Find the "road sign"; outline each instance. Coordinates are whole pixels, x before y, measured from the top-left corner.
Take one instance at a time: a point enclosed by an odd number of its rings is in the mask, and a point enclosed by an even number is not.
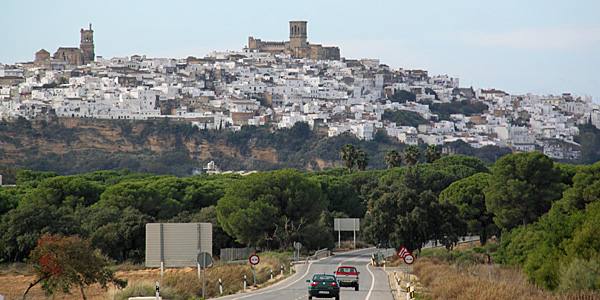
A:
[[[294,248],[298,250],[302,248],[302,244],[299,242],[294,242],[293,244]]]
[[[197,259],[197,263],[198,263],[200,267],[205,268],[211,265],[212,263],[212,257],[209,253],[205,252],[200,252],[202,253],[198,253]]]
[[[407,249],[406,247],[402,247],[398,253],[397,256],[402,259],[404,259],[404,257],[406,254],[410,254],[410,253]]]
[[[253,265],[257,265],[260,261],[260,259],[258,255],[254,254],[249,257],[249,262]]]
[[[398,253],[397,256],[402,259],[403,259],[405,263],[410,265],[411,264],[414,262],[414,256],[408,251],[406,247],[402,247]]]

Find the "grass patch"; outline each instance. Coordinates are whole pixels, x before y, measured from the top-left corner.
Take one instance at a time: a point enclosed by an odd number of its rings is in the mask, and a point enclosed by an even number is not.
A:
[[[293,252],[263,252],[258,254],[261,258],[261,259],[266,258],[280,258],[280,259],[292,257],[294,256]]]

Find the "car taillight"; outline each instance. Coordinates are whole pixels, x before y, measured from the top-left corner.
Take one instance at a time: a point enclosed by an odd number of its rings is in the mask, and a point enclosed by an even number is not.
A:
[[[319,284],[315,281],[313,281],[309,284],[312,286],[316,286]]]
[[[339,285],[335,282],[332,282],[331,285],[333,287],[335,287]]]

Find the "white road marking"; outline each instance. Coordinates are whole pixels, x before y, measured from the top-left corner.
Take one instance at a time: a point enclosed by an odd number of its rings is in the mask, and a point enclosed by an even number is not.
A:
[[[313,262],[309,262],[309,263],[304,274],[296,280],[292,282],[287,285],[273,290],[269,290],[261,292],[249,294],[235,298],[232,298],[232,300],[243,299],[248,297],[260,295],[277,291],[281,290],[290,286],[305,278],[305,277],[308,273]]]
[[[369,273],[371,274],[372,278],[371,288],[370,289],[365,300],[369,300],[372,292],[374,288],[374,284],[375,278],[374,274],[369,268],[369,264],[368,262],[365,266]]]

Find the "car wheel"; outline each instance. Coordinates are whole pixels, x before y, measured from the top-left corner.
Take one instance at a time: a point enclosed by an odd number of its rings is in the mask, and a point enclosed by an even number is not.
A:
[[[312,298],[312,296],[308,296],[308,299],[311,300]]]
[[[339,294],[338,296],[335,297],[335,300],[339,300],[340,298]]]
[[[359,291],[359,286],[357,283],[355,286],[355,291]]]

